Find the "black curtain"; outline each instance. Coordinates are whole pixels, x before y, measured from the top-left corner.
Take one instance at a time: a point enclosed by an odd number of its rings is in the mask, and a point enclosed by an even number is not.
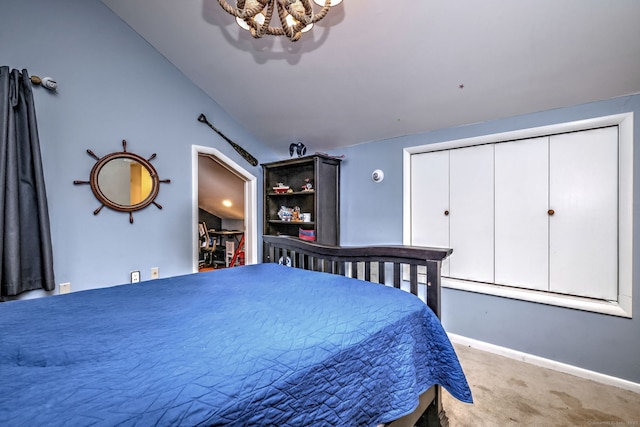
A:
[[[53,259],[47,202],[31,83],[27,70],[12,70],[3,65],[0,69],[0,259],[0,299],[36,289],[53,290],[55,286],[53,271]]]

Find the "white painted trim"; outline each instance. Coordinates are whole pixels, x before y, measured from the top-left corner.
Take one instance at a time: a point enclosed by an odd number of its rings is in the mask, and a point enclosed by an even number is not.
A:
[[[617,387],[637,393],[640,393],[640,384],[620,378],[607,375],[593,371],[545,358],[488,343],[455,334],[448,333],[450,339],[453,343],[466,346],[537,366],[572,375],[604,384]]]
[[[411,201],[411,160],[413,152],[410,147],[403,150],[403,225],[403,245],[411,245],[411,214],[412,210]]]
[[[631,137],[633,126],[633,112],[598,117],[582,120],[524,129],[455,140],[410,147],[403,149],[409,154],[415,154],[448,149],[466,147],[476,145],[485,144],[546,136],[552,134],[563,133],[584,130],[599,127],[619,125],[631,126]]]
[[[497,284],[483,283],[443,277],[442,280],[442,287],[514,299],[586,311],[611,315],[622,317],[631,317],[627,311],[616,301],[599,300],[570,295],[565,295],[544,291],[505,286]]]
[[[627,317],[632,318],[633,260],[633,198],[634,193],[633,184],[634,166],[633,162],[634,156],[634,138],[633,113],[623,114],[619,122],[619,187],[618,191],[619,197],[618,251],[619,263],[619,278],[618,303],[625,312]]]
[[[619,165],[618,268],[618,301],[590,301],[584,298],[551,294],[507,287],[499,285],[457,280],[443,280],[443,286],[461,290],[548,304],[623,317],[632,318],[633,262],[633,153],[634,147],[633,130],[633,112],[625,113],[545,126],[442,142],[405,148],[403,152],[403,244],[411,245],[411,158],[413,154],[523,139],[608,126],[619,126]]]
[[[245,264],[256,264],[258,256],[257,221],[257,178],[217,149],[211,147],[192,145],[192,199],[193,203],[192,214],[192,230],[197,230],[198,218],[198,154],[202,153],[211,155],[217,158],[239,176],[245,182],[244,187],[245,208],[244,212],[245,234]],[[198,260],[197,237],[196,232],[192,233],[193,263],[193,271],[198,272]]]
[[[190,229],[190,233],[192,237],[192,241],[191,245],[192,249],[192,271],[197,273],[198,269],[199,254],[197,233],[194,231],[198,229],[199,216],[198,218],[198,149],[203,147],[192,145],[192,224]]]

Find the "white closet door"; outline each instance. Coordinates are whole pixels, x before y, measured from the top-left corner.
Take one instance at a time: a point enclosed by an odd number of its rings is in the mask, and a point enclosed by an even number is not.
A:
[[[491,283],[494,279],[494,211],[493,168],[494,146],[491,144],[451,150],[450,158],[450,243],[453,253],[450,258],[450,276],[456,278]]]
[[[550,218],[550,290],[555,292],[617,300],[617,276],[618,164],[618,136],[617,127],[606,128],[552,136],[550,140],[550,208],[555,212]]]
[[[449,248],[449,218],[446,213],[449,209],[449,151],[438,151],[411,155],[411,245]],[[449,275],[449,260],[447,259],[442,263],[441,272],[444,277]]]
[[[520,141],[496,144],[495,153],[495,283],[529,289],[548,290],[548,187],[548,136]]]

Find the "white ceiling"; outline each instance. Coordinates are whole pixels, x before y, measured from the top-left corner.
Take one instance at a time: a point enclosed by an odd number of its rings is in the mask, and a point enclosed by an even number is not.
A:
[[[562,107],[640,92],[640,0],[344,0],[298,42],[271,36],[256,40],[237,26],[233,17],[224,12],[216,0],[101,0],[259,140],[288,158],[289,144],[302,140],[310,153],[318,151],[340,154],[341,147]]]
[[[259,140],[288,156],[289,143],[302,140],[311,152],[326,151],[340,147],[550,109],[640,92],[640,0],[344,0],[296,44],[281,36],[255,39],[236,25],[234,18],[223,11],[216,0],[101,0]]]

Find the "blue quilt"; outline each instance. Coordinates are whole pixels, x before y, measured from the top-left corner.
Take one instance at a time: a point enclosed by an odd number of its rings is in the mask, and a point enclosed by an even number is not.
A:
[[[434,384],[441,384],[456,398],[471,403],[471,393],[455,353],[437,318],[423,302],[408,292],[338,276],[305,271],[274,264],[259,264],[25,301],[0,303],[0,425],[15,426],[346,426],[370,426],[394,420],[416,408],[418,396]]]

